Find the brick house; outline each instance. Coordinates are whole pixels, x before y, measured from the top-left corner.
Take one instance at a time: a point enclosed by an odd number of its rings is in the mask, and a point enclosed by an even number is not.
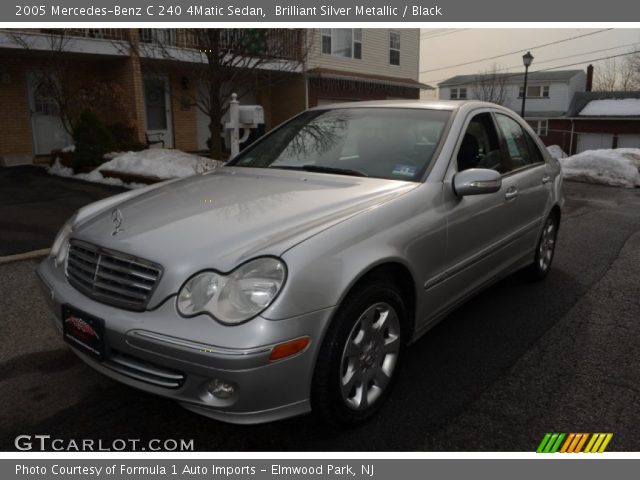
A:
[[[95,80],[115,85],[120,93],[118,108],[105,107],[101,113],[111,121],[126,122],[133,130],[137,141],[144,143],[161,138],[166,147],[190,151],[207,150],[209,118],[192,104],[185,102],[182,93],[200,88],[190,75],[187,63],[157,57],[142,47],[161,41],[177,51],[195,49],[188,29],[66,29],[64,49],[55,43],[61,31],[53,29],[0,30],[0,130],[0,157],[23,157],[26,161],[70,144],[71,138],[60,119],[55,100],[39,79],[39,72],[56,68],[68,74],[71,87]],[[267,130],[306,108],[331,102],[362,99],[417,98],[423,85],[418,82],[419,29],[279,29],[289,40],[290,48],[279,61],[298,63],[275,83],[253,88],[240,99],[243,104],[260,104],[264,109]],[[269,68],[265,67],[263,75],[269,75]]]

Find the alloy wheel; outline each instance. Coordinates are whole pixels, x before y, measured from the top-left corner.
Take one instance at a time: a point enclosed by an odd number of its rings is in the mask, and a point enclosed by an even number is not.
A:
[[[554,219],[548,218],[545,224],[539,246],[538,258],[539,260],[539,266],[541,270],[546,271],[550,266],[554,251],[556,239],[556,229]]]
[[[381,396],[389,384],[396,366],[401,346],[400,330],[400,319],[395,309],[387,303],[376,303],[365,310],[353,327],[348,337],[341,357],[340,382],[342,397],[347,406],[354,410],[364,410],[377,401]]]

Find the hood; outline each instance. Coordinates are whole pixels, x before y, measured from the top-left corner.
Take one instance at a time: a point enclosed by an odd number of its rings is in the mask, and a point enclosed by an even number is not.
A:
[[[311,236],[351,216],[387,201],[416,187],[416,183],[369,178],[273,169],[224,167],[210,173],[167,184],[113,204],[78,223],[72,236],[105,247],[135,255],[160,264],[165,268],[165,275],[170,272],[180,278],[180,284],[190,275],[199,270],[211,268],[224,272],[234,269],[238,264],[260,255],[280,255],[293,246]],[[121,211],[121,232],[116,235],[111,213],[116,207]]]

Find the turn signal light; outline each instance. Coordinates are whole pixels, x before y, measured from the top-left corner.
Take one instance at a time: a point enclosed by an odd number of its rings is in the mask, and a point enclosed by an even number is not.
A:
[[[269,360],[273,361],[288,357],[296,354],[300,352],[305,349],[310,342],[310,338],[305,336],[286,342],[277,345],[272,349]]]

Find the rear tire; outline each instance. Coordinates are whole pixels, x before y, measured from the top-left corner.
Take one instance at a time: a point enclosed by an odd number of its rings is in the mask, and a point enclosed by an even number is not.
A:
[[[340,307],[326,334],[317,359],[311,390],[311,400],[313,412],[331,424],[345,427],[354,426],[365,422],[379,410],[388,396],[396,380],[405,339],[404,332],[404,323],[406,319],[406,307],[397,287],[384,278],[376,278],[351,293]]]
[[[555,213],[551,213],[545,221],[536,249],[534,261],[526,270],[528,277],[533,281],[539,281],[545,279],[549,272],[555,252],[559,222],[558,217]]]

